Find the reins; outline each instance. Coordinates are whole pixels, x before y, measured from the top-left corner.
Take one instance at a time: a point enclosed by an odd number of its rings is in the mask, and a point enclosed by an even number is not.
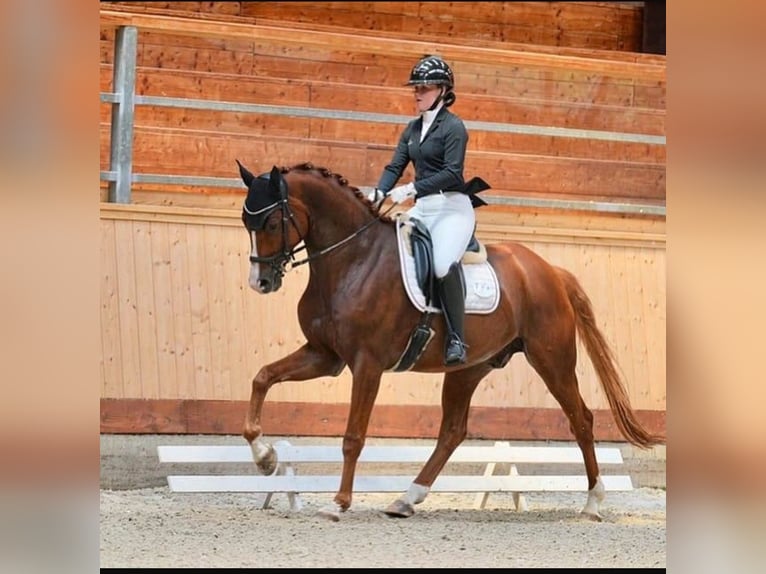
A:
[[[291,269],[310,262],[340,247],[358,236],[371,226],[377,221],[379,221],[391,211],[396,204],[392,203],[383,213],[380,213],[380,207],[385,200],[385,196],[378,201],[375,207],[377,212],[377,216],[363,225],[349,236],[298,261],[295,260],[295,255],[301,251],[306,249],[305,241],[299,231],[303,245],[295,248],[289,253],[290,270]],[[290,221],[294,221],[293,215],[286,200],[285,200],[283,209],[287,209]],[[284,264],[289,263],[285,259]]]

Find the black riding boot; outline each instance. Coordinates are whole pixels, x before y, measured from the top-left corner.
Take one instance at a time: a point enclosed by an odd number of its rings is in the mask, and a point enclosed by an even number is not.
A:
[[[464,328],[465,294],[459,263],[454,263],[445,277],[437,280],[439,295],[447,326],[447,333],[445,341],[445,365],[451,365],[465,363],[466,355],[464,340]]]

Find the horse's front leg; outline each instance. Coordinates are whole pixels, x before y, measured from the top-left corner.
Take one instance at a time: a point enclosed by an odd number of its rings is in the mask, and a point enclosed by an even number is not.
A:
[[[324,376],[337,376],[346,364],[336,355],[313,347],[307,343],[294,352],[281,359],[261,368],[253,380],[251,397],[243,431],[243,435],[250,445],[253,453],[254,461],[260,472],[267,475],[273,474],[277,465],[277,455],[272,445],[262,441],[261,413],[267,393],[274,384],[285,381],[299,381],[312,379]]]
[[[491,367],[483,364],[468,369],[445,374],[442,390],[442,419],[436,445],[433,452],[406,492],[386,508],[385,513],[391,517],[406,518],[414,515],[414,506],[424,501],[429,493],[431,487],[454,451],[463,441],[467,434],[467,422],[471,398],[480,381],[491,371]]]
[[[335,505],[322,508],[320,514],[332,520],[339,521],[340,513],[350,509],[353,496],[353,485],[357,461],[364,446],[371,413],[378,393],[383,369],[378,366],[358,364],[352,371],[353,378],[351,398],[346,429],[343,440],[343,465],[339,489],[334,499]]]

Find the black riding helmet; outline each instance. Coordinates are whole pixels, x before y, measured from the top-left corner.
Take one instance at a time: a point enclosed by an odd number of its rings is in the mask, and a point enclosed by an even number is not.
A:
[[[443,86],[442,94],[437,99],[431,109],[435,108],[439,101],[443,99],[445,108],[451,106],[454,102],[456,98],[454,91],[454,76],[450,67],[443,59],[438,56],[430,55],[424,55],[414,66],[411,71],[409,80],[406,85],[414,86],[417,85],[438,85]]]

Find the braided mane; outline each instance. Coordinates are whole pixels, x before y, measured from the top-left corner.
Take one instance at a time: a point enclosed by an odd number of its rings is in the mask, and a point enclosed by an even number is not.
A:
[[[380,214],[375,207],[375,204],[368,199],[356,186],[350,185],[348,181],[344,176],[335,173],[325,167],[317,166],[310,162],[304,162],[290,167],[285,166],[278,168],[283,175],[295,171],[307,172],[322,178],[333,180],[335,184],[343,188],[348,189],[361,201],[366,204],[370,212],[383,221],[394,221],[390,216]]]

